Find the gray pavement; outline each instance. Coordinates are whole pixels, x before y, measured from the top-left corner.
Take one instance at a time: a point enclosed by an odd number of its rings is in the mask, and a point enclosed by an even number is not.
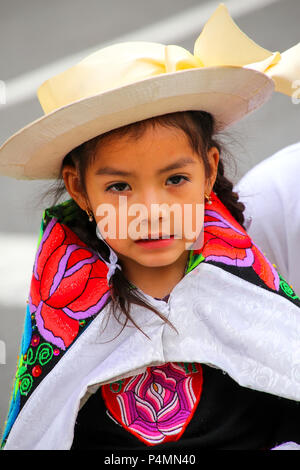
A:
[[[68,0],[39,1],[31,0],[0,0],[0,80],[8,81],[43,66],[86,49],[167,19],[170,15],[182,13],[193,7],[210,3],[214,12],[215,3],[196,0],[175,0],[129,1],[113,0],[109,1],[89,0],[72,1]],[[234,162],[229,162],[227,171],[234,183],[249,169],[278,150],[300,140],[300,105],[294,105],[289,97],[275,93],[270,101],[262,108],[228,131],[223,137],[234,157]],[[240,28],[260,45],[270,50],[282,52],[300,41],[299,28],[300,0],[279,0],[274,3],[240,16],[236,21]],[[50,184],[43,182],[17,181],[0,176],[0,234],[17,234],[37,237],[44,205],[39,201],[41,194]],[[25,298],[23,310],[20,306],[21,302],[0,304],[0,341],[4,341],[6,346],[5,364],[0,364],[0,433],[7,410],[12,381],[15,371],[25,311]],[[11,106],[0,105],[0,144],[19,129],[43,114],[38,99],[34,97]],[[197,34],[188,35],[176,43],[192,51]],[[5,268],[1,264],[1,254],[9,248],[3,244],[0,248],[0,271]],[[3,278],[12,274],[2,273]],[[19,290],[14,295],[18,297]]]

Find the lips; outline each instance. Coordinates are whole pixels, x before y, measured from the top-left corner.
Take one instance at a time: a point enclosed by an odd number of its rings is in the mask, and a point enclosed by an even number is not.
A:
[[[159,237],[155,236],[151,237],[151,235],[148,235],[148,238],[142,238],[138,240],[136,240],[137,243],[140,242],[154,241],[159,240],[165,240],[169,239],[174,238],[174,235],[159,235]]]

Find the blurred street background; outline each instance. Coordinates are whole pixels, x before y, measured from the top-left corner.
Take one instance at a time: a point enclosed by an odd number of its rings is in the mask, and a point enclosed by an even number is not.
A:
[[[90,53],[103,46],[126,40],[141,40],[181,45],[193,53],[194,43],[205,23],[218,6],[219,2],[205,0],[126,0],[51,0],[0,0],[0,145],[15,132],[34,120],[42,116],[43,112],[36,95],[36,89],[47,79],[73,65]],[[50,186],[48,181],[18,181],[0,176],[0,415],[0,436],[6,416],[19,350],[31,273],[39,232],[42,213],[47,204],[41,202],[41,195]],[[282,148],[300,140],[300,105],[294,104],[289,97],[274,92],[272,99],[261,109],[230,129],[224,137],[236,164],[228,164],[227,173],[235,183],[253,166]],[[223,0],[231,15],[242,31],[257,43],[268,50],[282,52],[299,42],[300,0]]]

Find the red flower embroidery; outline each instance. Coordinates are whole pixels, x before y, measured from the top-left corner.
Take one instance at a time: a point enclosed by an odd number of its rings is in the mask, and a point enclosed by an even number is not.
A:
[[[98,255],[87,247],[69,228],[52,219],[48,225],[41,240],[34,265],[29,300],[31,314],[35,314],[36,324],[41,335],[49,342],[64,350],[74,341],[79,331],[79,321],[96,314],[102,309],[109,295],[109,289],[106,276],[108,269],[105,263],[101,261]]]
[[[228,265],[233,265],[239,267],[248,267],[252,266],[253,269],[269,288],[278,291],[280,282],[278,274],[272,265],[259,249],[253,242],[241,225],[236,221],[229,211],[212,191],[211,196],[212,204],[205,207],[204,231],[204,242],[202,248],[194,252],[201,253],[206,261],[212,261],[221,262]]]
[[[190,364],[191,371],[186,371],[176,363],[168,363],[161,366],[150,367],[142,374],[127,379],[123,379],[115,383],[102,386],[102,393],[107,407],[113,417],[126,429],[148,445],[155,445],[160,443],[178,440],[185,430],[196,409],[202,393],[202,368],[200,364]]]

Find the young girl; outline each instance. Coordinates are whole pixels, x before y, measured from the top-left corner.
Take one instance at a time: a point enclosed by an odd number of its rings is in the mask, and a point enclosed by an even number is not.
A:
[[[196,42],[194,56],[181,48],[150,43],[127,43],[100,50],[74,67],[46,82],[39,90],[39,98],[46,115],[11,138],[0,149],[1,172],[19,178],[58,178],[57,198],[67,191],[70,199],[45,210],[33,272],[18,366],[2,443],[4,449],[60,449],[145,450],[249,449],[297,448],[300,442],[298,401],[300,397],[299,322],[300,300],[271,263],[251,240],[244,227],[243,207],[225,174],[222,158],[224,151],[215,134],[260,106],[269,98],[275,84],[284,92],[290,89],[286,80],[281,88],[278,80],[243,65],[254,62],[257,70],[284,65],[282,57],[264,50],[242,35],[221,4]],[[216,46],[206,51],[213,31],[220,31],[220,24],[230,52],[219,65],[206,62],[218,56]],[[232,55],[232,40],[239,51],[238,36],[245,50],[245,64],[235,64]]]

